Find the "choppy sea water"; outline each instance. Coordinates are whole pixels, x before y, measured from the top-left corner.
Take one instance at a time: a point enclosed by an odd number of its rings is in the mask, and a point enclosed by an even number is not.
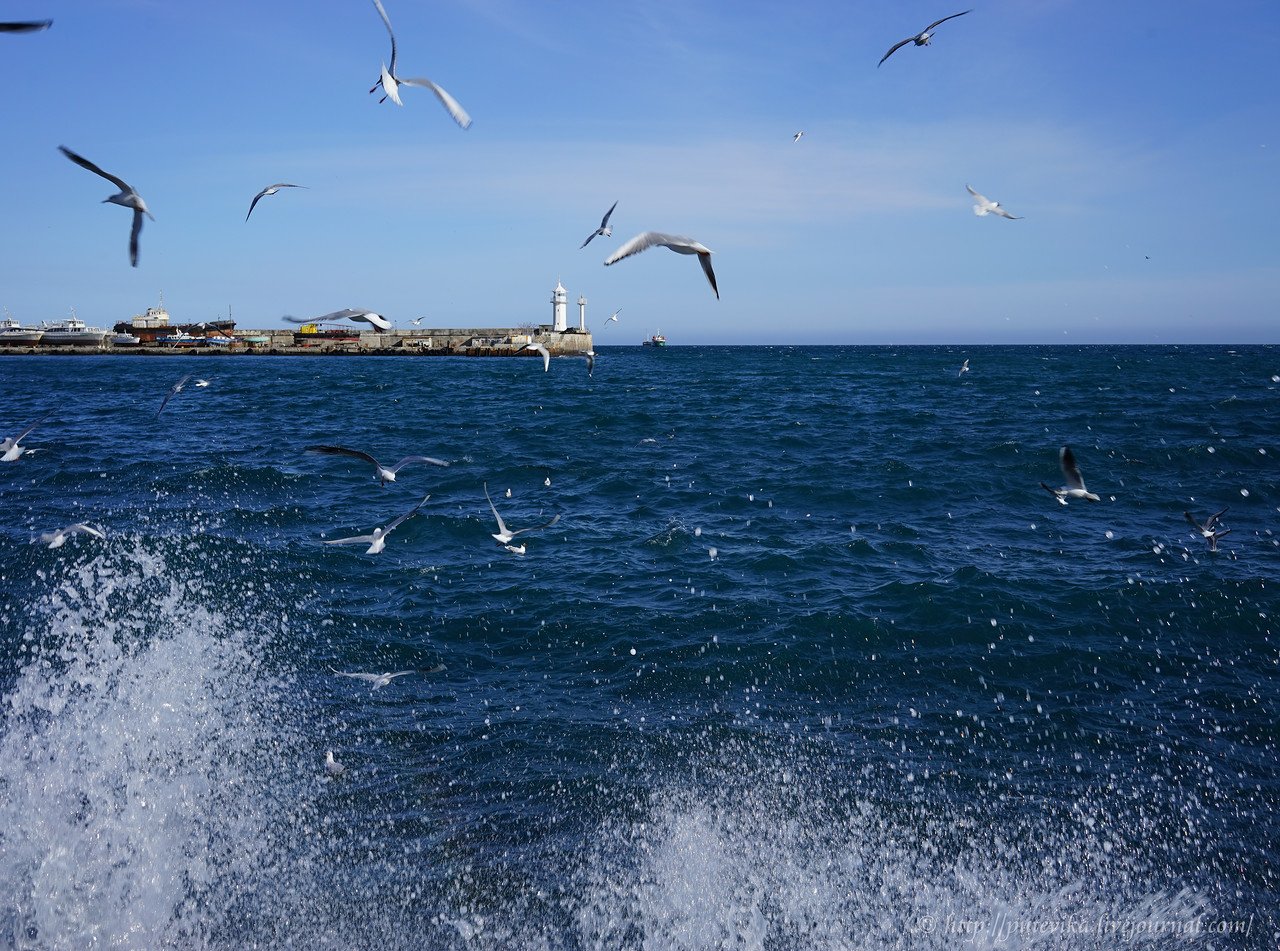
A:
[[[1280,349],[1260,347],[691,348],[603,349],[592,380],[580,361],[365,358],[5,358],[0,361],[0,437],[49,411],[18,462],[0,465],[0,946],[658,949],[1271,948],[1280,932],[1277,618],[1280,614]],[[314,442],[356,446],[388,463],[414,453],[449,459],[449,469],[407,467],[384,489],[364,463],[302,452]],[[1038,483],[1062,484],[1056,454],[1069,443],[1098,502],[1059,505]],[[511,555],[492,540],[484,482],[511,528],[562,518]],[[429,495],[378,556],[321,542],[370,531]],[[1223,510],[1228,534],[1215,555],[1183,519]],[[79,520],[107,532],[50,550],[31,538]],[[376,691],[338,671],[418,671]],[[156,417],[167,387],[193,370],[211,385],[185,389]],[[334,780],[323,769],[327,749],[347,768]]]

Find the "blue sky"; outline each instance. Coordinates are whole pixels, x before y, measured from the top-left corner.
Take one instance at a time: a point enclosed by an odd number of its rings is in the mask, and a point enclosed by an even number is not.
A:
[[[939,27],[930,48],[904,47],[877,69],[889,45],[965,5],[935,0],[611,3],[498,0],[384,0],[398,37],[400,75],[429,77],[454,94],[475,121],[463,132],[426,89],[405,89],[403,109],[366,94],[390,48],[370,0],[78,0],[0,0],[0,19],[54,18],[48,32],[0,36],[0,164],[7,186],[0,260],[0,303],[26,324],[76,314],[105,327],[163,299],[178,322],[234,316],[241,327],[282,326],[282,315],[312,316],[349,306],[369,307],[404,325],[499,326],[548,321],[555,281],[586,297],[597,344],[633,344],[659,328],[674,343],[1280,342],[1280,5],[1271,0],[1154,4],[1091,0],[988,0]],[[136,186],[157,218],[143,227],[140,267],[128,267],[129,211],[101,202],[113,187],[60,156],[63,144]],[[711,248],[722,297],[717,302],[694,259],[656,248],[605,269],[607,253],[645,229],[689,235]],[[966,182],[1025,218],[1019,221],[973,216]],[[262,199],[247,225],[243,218],[256,191],[279,180],[309,186]],[[578,247],[616,199],[613,236]]]

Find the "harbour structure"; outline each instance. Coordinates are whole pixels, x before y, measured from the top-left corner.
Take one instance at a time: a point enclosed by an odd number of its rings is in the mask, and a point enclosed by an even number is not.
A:
[[[58,353],[182,354],[186,355],[225,354],[310,355],[528,356],[538,358],[536,351],[524,349],[528,343],[539,343],[553,355],[584,355],[593,348],[592,337],[585,324],[586,297],[579,296],[580,326],[574,329],[567,325],[567,291],[558,280],[552,299],[551,323],[473,328],[399,328],[389,331],[365,330],[344,320],[333,325],[313,323],[294,328],[248,329],[236,332],[232,321],[174,326],[162,302],[127,321],[116,324],[116,335],[105,332],[82,345],[57,347]],[[0,353],[47,353],[39,343],[3,347]]]

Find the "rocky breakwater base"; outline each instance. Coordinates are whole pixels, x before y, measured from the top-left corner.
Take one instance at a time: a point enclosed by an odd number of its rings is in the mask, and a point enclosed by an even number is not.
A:
[[[554,356],[580,356],[592,349],[592,334],[581,330],[552,331],[549,327],[524,328],[432,329],[393,330],[388,332],[331,330],[305,332],[289,329],[239,330],[227,335],[173,344],[168,342],[113,344],[109,336],[100,347],[75,345],[0,347],[0,354],[71,355],[165,355],[232,356],[251,355],[318,356],[434,356],[541,357],[536,351],[524,349],[528,343],[538,343]]]

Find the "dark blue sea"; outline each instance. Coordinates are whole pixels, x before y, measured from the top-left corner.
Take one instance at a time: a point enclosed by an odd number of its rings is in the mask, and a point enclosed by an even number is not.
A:
[[[30,453],[0,469],[0,946],[43,948],[769,949],[1274,948],[1280,939],[1280,347],[683,347],[602,349],[592,379],[581,360],[408,358],[0,357],[0,438],[50,414],[22,443]],[[362,461],[303,452],[312,443],[358,447],[388,464],[413,453],[444,458],[450,467],[408,466],[384,489]],[[1056,502],[1060,446],[1070,445],[1097,501]],[[384,525],[430,495],[378,553],[322,543]],[[522,536],[523,556],[499,547],[483,485],[511,528],[560,522]],[[1186,521],[1222,510],[1226,534],[1215,554]],[[53,549],[32,539],[78,521],[102,529]],[[413,672],[379,688],[332,672]],[[183,389],[157,417],[163,394],[187,372],[210,381]],[[330,778],[326,750],[347,769]]]

